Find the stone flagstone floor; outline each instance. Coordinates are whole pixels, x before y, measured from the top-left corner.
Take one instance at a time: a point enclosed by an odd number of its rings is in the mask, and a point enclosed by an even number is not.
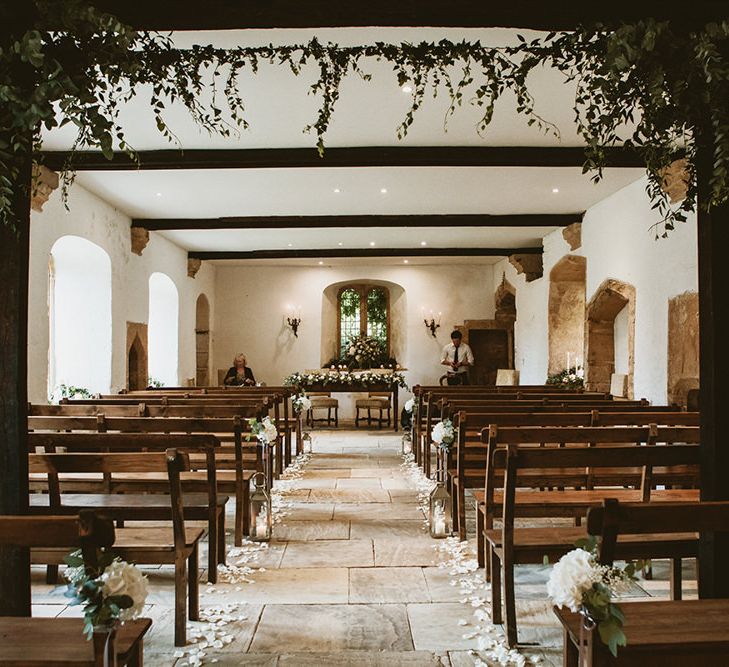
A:
[[[292,489],[284,495],[282,520],[274,528],[275,539],[268,546],[229,547],[228,569],[214,586],[201,584],[201,609],[205,623],[190,623],[189,635],[199,640],[180,650],[172,645],[173,574],[170,567],[144,568],[149,578],[150,592],[146,614],[154,623],[145,643],[146,667],[206,664],[278,666],[300,665],[425,666],[458,667],[483,663],[475,655],[473,608],[461,602],[463,595],[446,567],[439,567],[447,557],[440,542],[430,539],[412,479],[403,471],[399,437],[391,432],[339,431],[316,431],[313,454],[296,480],[281,485]],[[546,566],[517,568],[520,639],[536,644],[522,651],[541,665],[561,665],[561,634],[545,597]],[[78,616],[78,609],[65,606],[62,592],[43,584],[42,569],[34,569],[33,612],[36,616]],[[645,584],[638,594],[666,596],[665,575]]]

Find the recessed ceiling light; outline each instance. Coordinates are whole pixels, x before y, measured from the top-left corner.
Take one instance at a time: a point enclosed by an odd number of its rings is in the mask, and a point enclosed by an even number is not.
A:
[[[292,243],[288,243],[288,247],[292,247],[293,244]]]
[[[318,263],[319,265],[323,265],[324,263],[323,261],[319,261]]]
[[[409,260],[408,259],[404,259],[403,262],[404,264],[408,264],[409,262]]]
[[[340,188],[334,188],[333,192],[335,193],[339,193],[341,192]]]
[[[552,193],[556,194],[559,193],[559,188],[555,188],[557,187],[553,188],[552,189]]]
[[[421,246],[425,246],[427,245],[427,241],[421,241]]]
[[[375,246],[376,242],[375,244],[375,241],[372,241],[368,244],[371,246]]]
[[[339,242],[338,245],[339,246],[343,246],[343,242]]]
[[[156,197],[161,197],[162,195],[162,193],[161,192],[157,192],[156,195]]]
[[[407,94],[411,93],[413,89],[411,85],[407,84],[405,85],[403,85],[401,89],[403,93],[407,93]]]
[[[387,194],[388,191],[387,188],[381,188],[380,191],[383,194]]]

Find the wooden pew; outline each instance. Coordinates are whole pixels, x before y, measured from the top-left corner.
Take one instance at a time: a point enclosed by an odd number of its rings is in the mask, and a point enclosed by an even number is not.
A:
[[[452,417],[457,434],[456,441],[445,457],[440,453],[439,466],[444,468],[446,480],[451,490],[453,501],[453,525],[459,531],[460,539],[466,539],[465,516],[465,489],[483,488],[489,455],[500,444],[506,444],[504,440],[499,441],[499,432],[501,427],[544,427],[635,426],[699,426],[699,413],[642,411],[625,413],[592,411],[588,412],[549,413],[540,414],[526,413],[468,412],[462,411]],[[512,436],[523,444],[523,431]],[[586,475],[585,482],[590,483]],[[673,483],[682,483],[681,479]],[[507,431],[506,440],[510,437]]]
[[[576,540],[586,535],[585,528],[557,527],[514,528],[516,517],[560,518],[585,516],[590,507],[600,504],[607,497],[617,497],[628,502],[685,502],[698,500],[698,490],[674,489],[653,490],[651,472],[654,468],[693,465],[698,471],[699,449],[698,444],[681,444],[658,446],[613,445],[614,442],[632,442],[640,439],[639,429],[604,428],[605,434],[600,436],[588,427],[583,443],[597,442],[598,446],[581,446],[558,448],[521,447],[514,444],[495,450],[492,467],[506,471],[503,495],[487,491],[486,504],[501,505],[501,530],[483,529],[483,539],[491,567],[492,589],[492,622],[501,624],[501,581],[503,576],[507,642],[513,647],[517,641],[517,629],[514,581],[514,566],[520,564],[541,563],[545,557],[554,560],[572,549]],[[642,482],[638,488],[586,488],[545,491],[521,490],[520,476],[527,470],[538,471],[555,486],[563,484],[563,470],[568,480],[574,470],[599,468],[616,470],[623,467],[630,472],[637,467],[644,469]],[[646,549],[646,555],[673,559],[695,555],[699,543],[695,534],[683,538],[680,553],[672,547],[662,553],[655,543]],[[668,428],[659,430],[659,441],[698,442],[698,427],[693,438],[683,429]],[[580,437],[576,433],[565,436],[567,442],[580,442]],[[640,548],[632,544],[631,558]],[[560,429],[576,432],[582,429]],[[558,442],[559,437],[549,437]]]
[[[220,444],[216,436],[204,435],[53,433],[29,433],[29,452],[60,453],[106,453],[110,452],[131,453],[146,451],[164,452],[169,449],[204,456],[206,462],[204,471],[184,473],[182,481],[185,520],[208,522],[208,581],[217,583],[217,563],[225,564],[225,507],[229,496],[218,494],[215,460],[215,450]],[[44,471],[45,484],[33,483],[32,488],[48,492],[30,494],[30,508],[32,512],[74,513],[83,508],[95,508],[117,521],[136,520],[170,520],[169,479],[166,471],[141,475],[130,473],[111,475],[94,480],[82,477],[69,480],[69,475]],[[49,583],[53,583],[54,573],[52,569],[49,573]]]
[[[83,621],[79,619],[0,617],[0,664],[10,667],[49,666],[105,667],[110,664],[137,667],[143,665],[143,639],[151,624],[151,620],[144,618],[127,622],[105,638],[95,637],[90,643],[83,634]],[[94,563],[97,547],[111,547],[115,539],[113,525],[90,512],[84,512],[79,516],[0,516],[0,546],[8,546],[62,549],[66,553],[80,548],[87,563]]]
[[[729,664],[729,600],[688,600],[619,602],[625,618],[622,626],[628,643],[619,649],[615,659],[597,637],[592,638],[590,655],[586,657],[594,667],[613,665],[627,667],[680,667]],[[591,509],[587,517],[587,529],[592,534],[601,535],[599,557],[601,563],[610,564],[619,556],[623,537],[661,534],[668,541],[674,533],[699,531],[714,532],[726,531],[729,524],[729,502],[710,502],[673,504],[669,507],[651,503],[647,505],[629,505],[606,499],[604,506]],[[564,627],[564,665],[577,664],[581,616],[566,609],[555,609],[555,613]]]
[[[169,478],[169,511],[171,518],[171,528],[129,527],[117,529],[113,550],[119,557],[130,562],[148,564],[175,564],[175,624],[174,636],[175,646],[186,645],[186,615],[192,620],[199,620],[199,588],[198,545],[205,532],[202,528],[186,526],[184,515],[184,498],[181,487],[180,474],[190,470],[189,455],[170,449],[166,453],[48,454],[31,454],[28,459],[31,471],[51,474],[68,473],[94,473],[98,472],[115,473],[155,473],[167,470]],[[39,549],[33,551],[31,557],[33,562],[47,564],[61,564],[65,555],[64,551]]]
[[[102,414],[94,417],[28,417],[28,428],[33,431],[63,431],[138,433],[151,433],[214,434],[221,440],[232,439],[232,446],[223,446],[216,448],[215,464],[219,489],[226,493],[235,493],[236,510],[235,518],[234,542],[237,547],[242,544],[243,535],[247,533],[248,487],[254,472],[263,472],[264,466],[268,465],[269,475],[274,470],[271,458],[264,462],[264,451],[255,440],[249,442],[243,437],[247,425],[244,420],[235,417],[231,419],[215,418],[107,418]],[[193,454],[193,466],[204,470],[205,459],[196,459]]]

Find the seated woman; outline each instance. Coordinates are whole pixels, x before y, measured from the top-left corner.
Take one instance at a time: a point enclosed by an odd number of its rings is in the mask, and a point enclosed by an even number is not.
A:
[[[256,383],[252,370],[246,366],[246,356],[242,353],[236,355],[233,361],[233,365],[228,371],[224,379],[224,385],[233,386],[254,386]]]

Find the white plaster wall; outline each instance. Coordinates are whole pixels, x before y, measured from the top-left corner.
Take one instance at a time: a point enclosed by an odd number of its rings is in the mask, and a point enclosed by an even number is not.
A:
[[[257,380],[278,385],[286,375],[298,370],[320,367],[323,352],[321,340],[336,335],[336,321],[322,315],[325,289],[334,283],[380,281],[398,284],[404,292],[391,307],[397,310],[397,319],[404,324],[392,335],[400,364],[408,368],[406,376],[409,385],[436,382],[442,373],[439,357],[442,346],[448,342],[452,327],[468,319],[491,319],[494,313],[494,292],[492,265],[450,263],[441,265],[409,266],[345,266],[319,267],[217,266],[216,290],[215,333],[213,344],[213,374],[219,368],[229,368],[236,352],[244,352]],[[294,337],[285,320],[286,304],[301,305],[302,320],[298,339]],[[421,309],[442,311],[442,323],[436,338],[432,337],[422,322]],[[345,416],[351,416],[347,401],[339,400]]]
[[[652,227],[658,220],[645,193],[646,178],[642,178],[588,209],[584,217],[582,228],[582,247],[571,252],[559,229],[544,238],[544,277],[528,284],[505,260],[494,266],[494,279],[500,281],[503,272],[516,289],[517,319],[515,325],[515,365],[521,372],[521,384],[544,383],[547,373],[548,345],[547,313],[549,282],[548,276],[554,264],[566,254],[586,256],[586,298],[588,302],[604,279],[613,278],[632,284],[636,289],[636,328],[634,396],[647,398],[655,404],[666,402],[667,394],[667,303],[670,298],[689,290],[698,290],[696,221],[694,216],[671,232],[668,238],[656,240]]]
[[[195,306],[198,295],[205,292],[214,313],[214,291],[215,267],[205,262],[194,280],[187,276],[187,254],[183,249],[154,232],[141,257],[130,252],[130,218],[78,184],[74,184],[69,193],[69,211],[64,208],[59,191],[54,192],[41,213],[32,212],[29,282],[29,347],[28,352],[29,400],[44,403],[47,399],[49,336],[48,258],[51,248],[57,239],[68,234],[80,236],[98,245],[106,251],[111,259],[112,277],[112,335],[111,390],[115,392],[126,385],[126,322],[148,322],[148,281],[151,274],[157,271],[164,273],[174,282],[179,294],[179,376],[181,380],[195,376]]]

